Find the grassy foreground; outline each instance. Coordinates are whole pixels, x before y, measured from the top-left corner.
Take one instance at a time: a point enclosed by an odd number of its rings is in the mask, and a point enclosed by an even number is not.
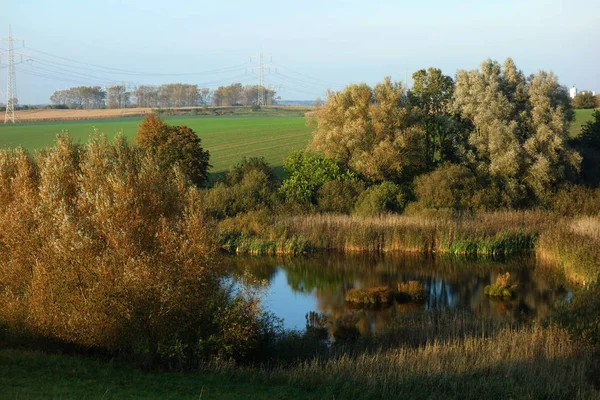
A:
[[[93,358],[44,353],[39,351],[16,349],[1,349],[0,354],[0,397],[4,399],[130,399],[138,398],[151,399],[298,399],[322,398],[315,396],[310,396],[303,390],[281,384],[256,384],[247,379],[234,378],[218,373],[177,373],[144,371],[111,363]]]
[[[536,325],[512,326],[504,322],[474,319],[466,314],[445,312],[416,314],[400,317],[386,332],[361,341],[336,344],[331,347],[315,347],[315,341],[296,333],[290,333],[274,348],[266,351],[276,357],[274,361],[244,365],[223,365],[208,372],[156,372],[144,371],[93,358],[46,354],[38,351],[11,349],[0,349],[0,398],[88,398],[109,399],[136,398],[195,399],[375,399],[387,398],[402,399],[423,398],[444,399],[451,398],[474,399],[596,399],[600,397],[592,385],[597,376],[597,367],[592,349],[570,341],[566,331],[553,326],[544,328]]]
[[[202,147],[210,151],[210,161],[213,166],[210,173],[221,173],[226,171],[244,157],[265,157],[266,161],[276,168],[276,172],[280,172],[284,157],[293,151],[305,148],[312,134],[313,127],[307,125],[307,119],[302,117],[247,117],[172,116],[164,118],[169,125],[185,125],[194,130],[202,140]],[[131,139],[135,136],[141,117],[128,118],[34,123],[24,123],[13,125],[0,124],[0,148],[21,146],[32,152],[55,144],[55,136],[63,130],[68,130],[70,135],[75,141],[86,142],[93,133],[95,128],[111,139],[121,130],[127,138]]]

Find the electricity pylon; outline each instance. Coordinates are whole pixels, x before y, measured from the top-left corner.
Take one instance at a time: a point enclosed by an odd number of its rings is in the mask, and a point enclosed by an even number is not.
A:
[[[17,55],[21,56],[21,63],[23,54],[14,52],[13,40],[23,40],[12,36],[11,27],[9,24],[9,36],[6,38],[0,39],[8,41],[8,50],[2,53],[8,55],[8,64],[7,85],[5,118],[4,123],[16,123],[15,109],[18,103],[16,85],[15,62],[14,57]]]
[[[269,69],[270,71],[271,66],[263,63],[263,57],[262,48],[258,56],[257,55],[258,61],[258,65],[253,67],[248,68],[252,70],[258,69],[258,76],[259,80],[258,89],[257,103],[260,107],[266,105],[266,102],[264,90],[265,89],[264,84],[264,70]]]

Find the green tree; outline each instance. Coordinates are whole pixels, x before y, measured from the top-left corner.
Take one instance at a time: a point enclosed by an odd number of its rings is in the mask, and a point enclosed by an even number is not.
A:
[[[586,91],[576,96],[574,100],[573,99],[573,104],[574,108],[579,109],[593,109],[598,107],[597,100],[595,96],[590,92]]]
[[[194,184],[199,186],[205,183],[208,177],[209,161],[209,152],[204,150],[201,146],[201,140],[192,129],[185,126],[169,126],[155,114],[149,114],[142,122],[139,127],[135,139],[137,144],[144,149],[148,151],[156,157],[162,169],[170,169],[176,164],[181,170]]]
[[[280,187],[279,191],[284,195],[287,201],[303,204],[315,204],[317,192],[326,182],[334,180],[347,180],[356,179],[356,175],[341,166],[333,160],[323,157],[323,156],[302,151],[298,151],[291,154],[284,162],[284,169],[286,170],[287,176]]]
[[[441,162],[455,160],[458,149],[466,140],[463,127],[459,124],[460,120],[451,113],[450,107],[452,103],[454,88],[454,83],[451,77],[443,75],[440,69],[434,68],[422,69],[413,74],[413,86],[408,95],[412,110],[419,115],[419,123],[424,129],[424,145],[426,162],[429,169]]]
[[[600,185],[600,111],[597,110],[593,112],[593,120],[586,122],[582,128],[582,131],[579,137],[572,141],[574,147],[578,150],[582,157],[581,179],[582,183],[592,186],[596,186]]]
[[[352,169],[371,181],[378,182],[387,180],[397,182],[411,181],[416,174],[424,169],[425,161],[423,143],[423,132],[416,122],[407,105],[407,99],[403,86],[398,82],[392,82],[388,76],[384,81],[372,88],[366,84],[350,85],[340,92],[329,92],[325,105],[316,111],[317,127],[310,148]]]
[[[456,111],[474,125],[469,137],[470,150],[466,155],[465,160],[479,176],[489,179],[491,189],[506,194],[510,201],[508,206],[519,207],[540,200],[548,199],[550,193],[566,179],[569,170],[578,170],[581,159],[579,155],[568,147],[567,142],[569,124],[572,117],[566,88],[559,85],[557,77],[551,73],[540,71],[527,79],[510,58],[502,64],[488,59],[482,63],[479,70],[457,72],[454,106]]]

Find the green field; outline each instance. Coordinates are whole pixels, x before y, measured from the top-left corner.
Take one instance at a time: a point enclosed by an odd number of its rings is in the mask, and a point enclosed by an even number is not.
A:
[[[570,137],[577,137],[581,133],[581,129],[583,125],[587,122],[592,120],[592,115],[594,111],[593,109],[576,109],[575,112],[575,120],[571,123],[570,130]]]
[[[214,117],[206,116],[173,116],[164,118],[169,124],[190,126],[202,139],[203,147],[210,151],[212,168],[211,173],[217,175],[224,172],[244,157],[263,156],[274,167],[277,174],[281,176],[283,159],[292,151],[305,148],[312,135],[313,128],[307,124],[307,119],[303,117],[271,117],[227,116]],[[75,140],[85,142],[96,128],[110,138],[121,130],[129,138],[133,138],[142,117],[131,117],[129,118],[105,119],[81,121],[22,123],[14,125],[0,125],[0,148],[22,146],[31,151],[49,146],[54,143],[55,135],[66,129]],[[575,110],[576,119],[571,125],[570,135],[574,137],[580,133],[582,125],[591,119],[593,110]]]
[[[263,156],[280,174],[283,159],[292,151],[305,148],[312,134],[313,128],[307,125],[307,118],[300,117],[166,117],[165,122],[174,125],[184,125],[190,127],[201,137],[203,147],[210,151],[211,173],[216,174],[224,172],[244,157]],[[55,135],[66,129],[75,140],[85,142],[96,128],[111,138],[118,132],[122,130],[126,137],[133,138],[142,117],[126,118],[79,121],[45,122],[37,123],[24,123],[13,125],[0,125],[0,148],[22,146],[31,151],[49,146],[54,143]]]

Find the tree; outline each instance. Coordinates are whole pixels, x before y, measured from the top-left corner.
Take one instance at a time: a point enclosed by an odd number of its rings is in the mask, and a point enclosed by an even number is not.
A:
[[[408,95],[412,110],[419,114],[419,123],[423,128],[424,134],[425,157],[428,168],[432,170],[438,163],[456,160],[458,148],[467,140],[464,136],[464,128],[460,123],[460,119],[455,117],[451,112],[450,107],[452,103],[454,88],[454,83],[451,77],[443,75],[440,69],[433,68],[423,69],[413,73],[413,86]]]
[[[311,154],[303,151],[297,151],[288,156],[284,161],[284,168],[287,174],[286,178],[283,182],[279,190],[286,198],[289,201],[301,204],[315,204],[317,192],[326,182],[336,180],[349,180],[356,179],[355,174],[343,168],[333,160],[315,154]]]
[[[502,66],[497,62],[488,59],[481,64],[480,70],[465,71],[461,70],[457,72],[454,106],[456,111],[474,125],[469,137],[470,150],[466,155],[466,163],[481,177],[488,179],[492,188],[506,194],[511,201],[507,206],[519,207],[541,200],[548,199],[549,194],[567,178],[569,170],[578,170],[581,157],[567,146],[567,137],[569,124],[572,117],[566,88],[559,85],[557,77],[553,74],[541,71],[527,78],[516,67],[512,59],[507,59]]]
[[[591,92],[587,91],[576,96],[574,100],[573,99],[573,104],[574,108],[579,109],[593,109],[599,106],[598,105],[595,96]]]
[[[411,181],[414,176],[424,168],[423,130],[415,124],[416,120],[411,114],[407,104],[405,92],[401,84],[387,77],[384,81],[372,88],[365,84],[351,85],[339,92],[328,92],[326,104],[316,111],[317,128],[309,148],[324,154],[327,157],[339,162],[374,182],[388,181],[401,182]]]
[[[208,177],[209,161],[209,152],[204,150],[201,146],[201,139],[197,136],[193,130],[185,126],[169,126],[155,114],[149,114],[142,122],[138,129],[135,140],[138,145],[152,154],[159,160],[159,165],[164,171],[177,165],[181,170],[195,185],[199,186],[205,183]]]
[[[596,110],[592,113],[593,121],[587,121],[582,128],[580,136],[573,140],[573,145],[580,153],[583,159],[581,177],[582,182],[591,186],[596,186],[600,185],[600,111]]]

